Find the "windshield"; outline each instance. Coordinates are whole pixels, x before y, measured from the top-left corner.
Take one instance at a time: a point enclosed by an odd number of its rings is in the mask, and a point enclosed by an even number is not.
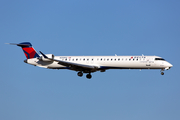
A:
[[[165,61],[165,59],[161,58],[155,58],[155,60],[160,60]]]

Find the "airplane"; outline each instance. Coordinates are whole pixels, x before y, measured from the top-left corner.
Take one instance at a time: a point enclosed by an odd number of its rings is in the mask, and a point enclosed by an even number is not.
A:
[[[30,42],[23,42],[18,44],[12,43],[6,43],[12,45],[16,45],[22,48],[27,59],[23,61],[28,64],[40,67],[51,69],[66,69],[76,71],[78,76],[82,77],[85,72],[87,74],[85,78],[91,79],[92,77],[91,73],[99,71],[101,72],[105,72],[106,70],[113,69],[160,69],[161,71],[161,75],[164,75],[164,70],[169,70],[173,65],[168,62],[164,59],[160,57],[156,56],[143,56],[145,55],[139,56],[116,56],[118,55],[112,56],[55,56],[52,54],[45,54],[40,51],[38,51],[42,54],[38,54]]]

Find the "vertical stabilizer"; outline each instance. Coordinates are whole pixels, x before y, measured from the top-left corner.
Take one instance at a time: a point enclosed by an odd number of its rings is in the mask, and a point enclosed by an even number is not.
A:
[[[27,59],[36,58],[36,57],[39,57],[38,53],[35,51],[35,49],[32,47],[32,44],[28,42],[23,42],[23,43],[20,43],[20,45],[17,46],[21,46]],[[25,46],[23,46],[24,44]],[[21,44],[23,44],[21,45]],[[27,46],[26,46],[27,45]]]
[[[23,50],[26,57],[28,59],[39,57],[40,57],[33,47],[32,48],[32,44],[29,42],[23,42],[18,44],[10,43],[11,45],[15,45],[20,46]]]

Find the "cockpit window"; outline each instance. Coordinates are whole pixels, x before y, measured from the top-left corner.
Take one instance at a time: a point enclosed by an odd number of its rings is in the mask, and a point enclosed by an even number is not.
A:
[[[160,60],[165,61],[165,59],[161,58],[155,58],[155,60]]]

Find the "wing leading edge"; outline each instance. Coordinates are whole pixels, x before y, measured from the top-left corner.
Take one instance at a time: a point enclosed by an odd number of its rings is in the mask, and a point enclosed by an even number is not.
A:
[[[83,72],[88,71],[86,72],[90,71],[89,72],[95,71],[100,68],[99,67],[99,66],[92,65],[94,66],[90,65],[82,64],[69,62],[55,59],[50,58],[40,51],[40,52],[43,56],[45,58],[49,60],[58,62],[58,64],[65,66],[73,70],[80,71],[85,71]]]

